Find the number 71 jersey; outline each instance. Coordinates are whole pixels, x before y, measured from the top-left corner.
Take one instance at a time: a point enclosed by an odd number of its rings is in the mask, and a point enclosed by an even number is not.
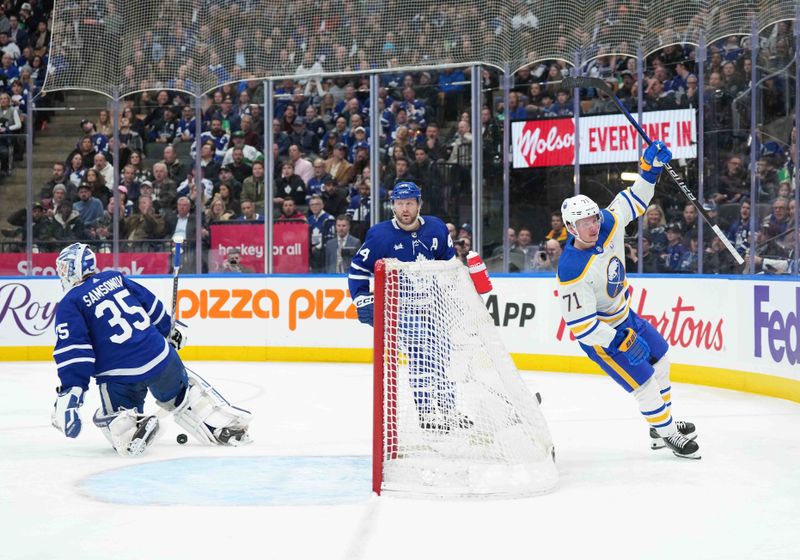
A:
[[[127,382],[144,380],[159,373],[166,364],[170,348],[166,339],[170,326],[170,317],[162,303],[146,288],[114,271],[105,271],[93,275],[67,292],[56,309],[56,329],[57,341],[53,353],[62,387],[79,386],[87,390],[90,378],[95,377],[100,384],[111,379]]]

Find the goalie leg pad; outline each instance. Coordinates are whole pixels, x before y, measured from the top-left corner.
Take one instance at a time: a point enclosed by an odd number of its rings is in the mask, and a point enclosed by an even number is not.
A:
[[[231,405],[214,387],[197,374],[187,369],[189,387],[183,396],[179,395],[173,401],[156,403],[163,408],[172,411],[176,422],[199,441],[204,444],[240,446],[251,442],[248,432],[248,427],[253,415],[248,411]]]
[[[93,419],[94,424],[99,427],[114,449],[122,456],[137,456],[142,454],[158,433],[159,425],[157,416],[148,416],[139,413],[134,409],[122,409],[115,413],[105,415],[99,408],[95,413]]]

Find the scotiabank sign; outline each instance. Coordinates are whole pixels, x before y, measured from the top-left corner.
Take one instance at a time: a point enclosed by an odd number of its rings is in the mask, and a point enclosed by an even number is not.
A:
[[[540,120],[512,122],[513,168],[524,168],[573,165],[575,161],[575,121],[572,117]],[[636,162],[638,158],[638,133],[622,114],[581,117],[579,122],[580,142],[580,164],[590,164],[625,162]],[[691,108],[678,110],[649,112],[643,113],[643,128],[651,139],[664,141],[672,152],[674,158],[696,158],[696,131],[695,112]]]
[[[169,253],[119,253],[119,265],[115,268],[126,275],[165,274],[169,272]],[[29,268],[25,253],[0,253],[0,276],[27,276]],[[55,263],[59,253],[34,253],[32,259],[31,276],[56,276]],[[113,255],[109,253],[96,253],[98,269],[105,270],[113,268]]]

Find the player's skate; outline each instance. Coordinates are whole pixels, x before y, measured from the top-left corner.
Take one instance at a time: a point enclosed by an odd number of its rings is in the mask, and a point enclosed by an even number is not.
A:
[[[104,435],[118,453],[123,456],[137,456],[142,454],[158,433],[159,425],[157,416],[140,414],[134,409],[121,409],[105,416],[99,408],[94,415],[93,420],[94,424],[101,429]]]
[[[450,431],[450,424],[444,416],[434,413],[419,413],[419,425],[424,430],[434,432],[446,433]]]
[[[690,440],[694,440],[697,436],[695,426],[692,422],[676,421],[675,424],[678,430],[678,432]],[[665,448],[666,444],[663,439],[653,427],[649,431],[651,439],[651,449],[655,450]]]
[[[159,426],[159,422],[157,416],[151,415],[142,418],[138,423],[138,427],[127,447],[128,456],[137,456],[142,454],[158,432]]]
[[[671,449],[675,455],[682,458],[695,459],[700,459],[699,446],[695,441],[690,439],[679,432],[676,433],[663,439],[667,447]]]

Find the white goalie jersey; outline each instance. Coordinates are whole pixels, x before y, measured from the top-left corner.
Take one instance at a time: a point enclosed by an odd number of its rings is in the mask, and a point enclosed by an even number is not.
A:
[[[640,176],[632,186],[620,192],[606,209],[600,210],[601,226],[598,240],[592,249],[582,250],[575,248],[571,235],[559,263],[557,276],[562,315],[575,338],[584,345],[608,347],[616,334],[615,327],[623,322],[628,316],[630,302],[624,262],[625,258],[624,242],[625,226],[643,214],[654,194],[654,184],[648,182]]]

